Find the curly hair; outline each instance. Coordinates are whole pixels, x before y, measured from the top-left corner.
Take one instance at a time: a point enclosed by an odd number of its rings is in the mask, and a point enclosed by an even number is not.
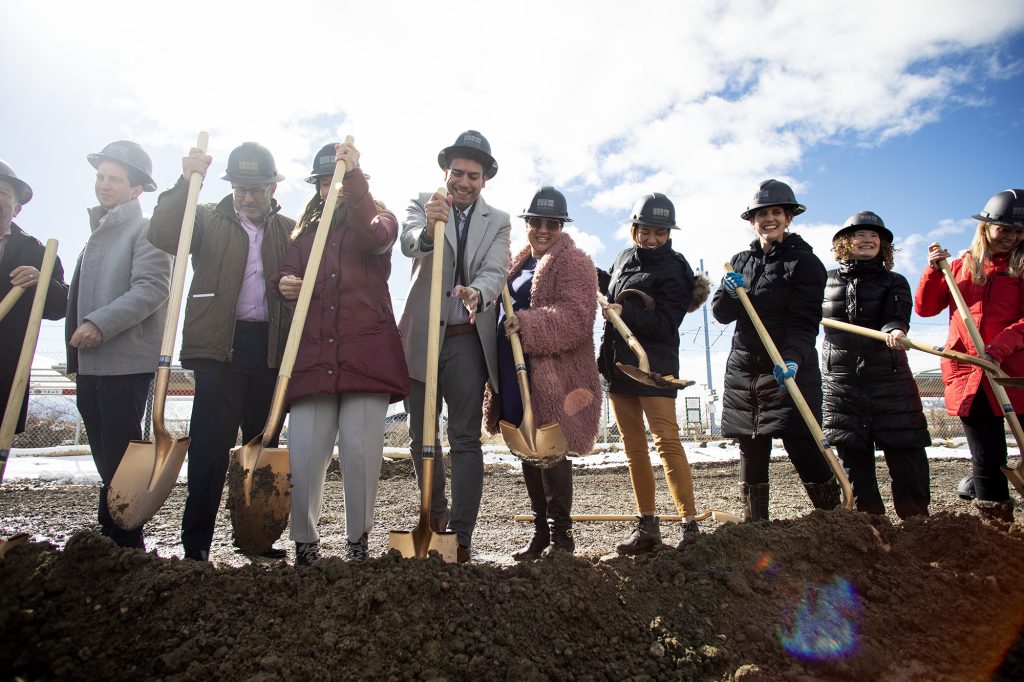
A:
[[[835,257],[838,262],[849,262],[855,260],[852,244],[853,240],[853,235],[847,234],[834,239],[832,243],[832,250]],[[882,259],[883,265],[886,270],[891,271],[894,265],[894,254],[897,249],[890,243],[884,240],[880,240],[880,244],[879,255]]]

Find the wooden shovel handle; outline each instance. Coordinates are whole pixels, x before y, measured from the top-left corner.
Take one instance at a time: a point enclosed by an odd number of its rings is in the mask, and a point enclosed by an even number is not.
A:
[[[963,295],[946,259],[938,259],[937,263],[943,274],[951,295],[956,305],[959,314],[970,336],[978,357],[984,359],[985,353],[985,344],[975,323]],[[986,375],[995,395],[1010,426],[1019,450],[1024,454],[1024,431],[1015,413],[1010,399],[1004,387],[992,380],[992,375],[986,370]],[[936,242],[932,246],[942,246]]]
[[[443,278],[445,239],[445,223],[439,220],[435,222],[431,266],[431,285],[428,303],[428,328],[425,364],[425,391],[422,436],[423,454],[433,453],[436,436],[436,412],[438,381],[438,367],[440,347],[442,295],[444,287]],[[432,483],[430,477],[424,476],[424,491],[428,490]],[[447,197],[447,189],[441,186],[436,192],[443,197]]]
[[[300,288],[284,350],[270,410],[263,433],[263,446],[268,446],[270,440],[276,431],[284,412],[287,389],[294,366],[299,346],[321,261],[346,169],[345,161],[338,161],[334,170],[330,187],[314,238]],[[351,145],[354,141],[352,136],[347,136],[345,142]]]
[[[842,488],[845,508],[853,509],[852,488],[844,471],[808,405],[794,378],[790,377],[785,379],[784,383],[812,435],[816,441],[820,451]],[[786,364],[749,299],[744,287],[737,285],[736,290],[740,301],[755,327],[756,331],[774,364],[785,369]],[[725,272],[734,272],[731,263],[724,263]]]
[[[39,278],[35,288],[33,301],[18,363],[0,428],[0,481],[5,466],[24,399],[25,391],[29,381],[32,361],[35,351],[47,293],[57,255],[58,241],[50,238],[46,244],[41,264]]]
[[[166,318],[154,388],[153,416],[154,432],[165,433],[164,420],[165,405],[170,376],[174,344],[176,338],[186,273],[190,253],[199,193],[204,179],[200,173],[194,171],[190,176],[185,209],[182,221],[177,250],[175,255],[166,312]],[[196,147],[204,153],[208,150],[209,135],[206,131],[201,131],[197,138]]]
[[[982,358],[946,349],[940,346],[931,346],[914,341],[909,337],[905,336],[900,339],[900,343],[906,348],[920,351],[937,356],[981,367],[992,372],[997,376],[1007,376],[997,365]],[[888,337],[887,333],[877,330],[833,319],[824,318],[821,322],[823,326],[855,334],[885,342]]]
[[[606,297],[598,291],[597,299],[612,325],[620,334],[637,357],[639,369],[645,372],[650,372],[648,356],[635,336],[617,313],[608,307],[609,303]]]
[[[15,286],[4,297],[0,302],[0,320],[3,320],[4,318],[10,311],[22,296],[25,290],[23,287]]]

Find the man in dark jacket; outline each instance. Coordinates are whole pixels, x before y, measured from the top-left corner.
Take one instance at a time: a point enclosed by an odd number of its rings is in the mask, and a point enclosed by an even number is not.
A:
[[[44,246],[36,239],[24,232],[13,220],[33,195],[29,185],[19,178],[10,166],[0,160],[0,300],[17,286],[27,290],[6,316],[0,322],[0,415],[4,415],[25,336],[35,287],[39,279]],[[54,320],[64,318],[69,286],[63,280],[63,270],[59,257],[54,265],[43,311],[44,318]],[[25,427],[28,403],[28,391],[27,386],[15,433],[21,433]]]
[[[243,444],[262,433],[272,401],[280,361],[291,320],[291,310],[282,300],[266,296],[266,279],[278,271],[285,255],[295,220],[282,216],[274,195],[278,182],[282,180],[270,151],[255,142],[245,142],[230,153],[224,179],[230,181],[233,192],[216,204],[198,205],[190,251],[194,272],[186,305],[181,354],[182,366],[194,371],[195,385],[188,458],[188,493],[182,523],[182,541],[186,558],[203,561],[208,560],[230,455],[241,426]],[[189,177],[196,171],[204,177],[213,159],[196,147],[183,160],[183,174],[174,187],[162,194],[152,216],[149,238],[159,249],[175,254],[185,210]],[[284,550],[272,548],[266,554],[277,558],[284,557]],[[278,439],[275,433],[269,445],[275,447]]]

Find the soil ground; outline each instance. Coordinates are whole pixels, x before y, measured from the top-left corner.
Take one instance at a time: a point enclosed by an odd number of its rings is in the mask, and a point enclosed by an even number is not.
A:
[[[418,497],[409,461],[386,462],[382,477],[369,563],[345,563],[341,480],[329,474],[321,529],[324,560],[312,568],[292,568],[292,542],[287,562],[252,559],[233,552],[227,512],[219,520],[211,564],[182,561],[178,534],[185,489],[179,485],[146,530],[148,552],[118,549],[93,531],[98,487],[15,483],[0,489],[0,533],[28,532],[34,541],[12,549],[0,563],[0,677],[17,679],[302,680],[352,679],[615,680],[1015,680],[1024,678],[1024,530],[1020,509],[1013,526],[981,524],[972,505],[957,499],[953,488],[970,464],[961,460],[932,460],[932,517],[901,522],[892,514],[884,463],[878,475],[890,516],[878,518],[846,511],[814,512],[789,462],[772,463],[772,522],[734,526],[703,522],[700,539],[678,550],[679,527],[667,522],[664,550],[637,558],[614,557],[613,546],[631,530],[627,523],[579,523],[576,527],[577,554],[515,565],[509,555],[530,538],[531,525],[510,520],[529,509],[518,466],[488,465],[482,507],[469,566],[385,556],[388,529],[410,528],[417,518]],[[576,470],[574,513],[630,513],[635,509],[625,468]],[[736,463],[694,466],[698,506],[738,512]],[[659,510],[674,513],[659,469]]]

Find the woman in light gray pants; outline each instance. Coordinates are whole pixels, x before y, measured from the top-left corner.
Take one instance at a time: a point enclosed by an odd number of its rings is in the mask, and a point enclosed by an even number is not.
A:
[[[296,542],[296,565],[311,565],[319,559],[319,537],[316,526],[321,514],[325,475],[338,436],[346,512],[347,556],[354,560],[366,560],[382,457],[386,414],[389,403],[401,400],[409,391],[408,373],[388,291],[391,249],[398,235],[398,219],[372,198],[366,178],[358,166],[359,151],[347,144],[325,146],[314,159],[313,172],[307,181],[319,187],[296,226],[293,243],[280,270],[271,277],[269,289],[286,300],[297,300],[336,161],[345,161],[346,172],[321,261],[288,392],[291,409],[288,436],[292,482],[292,516],[290,538]]]

